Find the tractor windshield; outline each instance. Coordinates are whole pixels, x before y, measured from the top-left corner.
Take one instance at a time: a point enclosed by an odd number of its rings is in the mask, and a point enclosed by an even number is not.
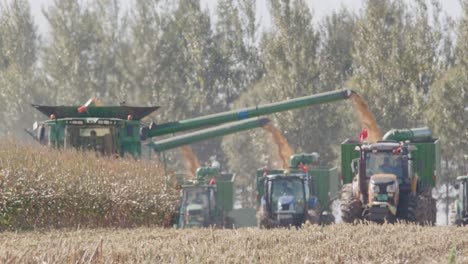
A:
[[[274,212],[281,211],[290,211],[296,213],[300,213],[304,212],[305,208],[305,200],[304,183],[301,179],[297,178],[289,179],[281,178],[277,178],[272,181],[272,189],[271,200],[272,208]]]
[[[393,155],[392,152],[368,152],[366,155],[366,175],[368,179],[375,174],[392,174],[396,175],[399,180],[403,177],[403,169],[400,155]]]
[[[212,213],[212,209],[215,205],[214,188],[204,187],[189,187],[184,189],[183,194],[183,198],[185,210],[184,215],[185,215],[184,220],[185,224],[192,225],[206,226],[209,225],[209,220]]]
[[[95,151],[103,155],[107,155],[108,156],[116,153],[116,150],[114,142],[114,128],[109,126],[101,127],[97,126],[93,127],[87,127],[68,125],[66,128],[65,144],[65,148],[73,148],[81,150],[88,150]]]

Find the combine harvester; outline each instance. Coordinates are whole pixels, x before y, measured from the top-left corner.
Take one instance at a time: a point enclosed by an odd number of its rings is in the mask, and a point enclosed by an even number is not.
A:
[[[222,124],[230,123],[224,126],[211,128],[184,135],[178,136],[163,140],[153,142],[151,147],[156,151],[160,152],[217,136],[221,136],[261,126],[268,122],[267,119],[257,119],[257,117],[304,107],[347,99],[354,93],[350,90],[339,90],[303,97],[237,110],[197,117],[185,120],[160,124],[151,123],[148,127],[141,120],[161,107],[157,106],[139,107],[122,105],[118,106],[97,106],[92,99],[82,106],[54,106],[32,105],[38,110],[51,119],[40,122],[36,122],[32,131],[26,131],[42,144],[58,148],[73,148],[81,150],[93,149],[104,155],[110,156],[115,155],[122,156],[129,154],[135,157],[141,156],[142,143],[147,139],[195,129],[210,127]]]
[[[436,202],[432,195],[432,190],[436,182],[436,176],[440,174],[440,141],[432,136],[432,131],[427,128],[416,128],[418,129],[391,130],[384,135],[382,140],[372,144],[364,142],[368,132],[364,129],[361,135],[361,142],[355,142],[348,140],[342,143],[341,148],[343,183],[341,194],[341,206],[342,218],[344,222],[352,223],[356,220],[365,219],[378,222],[393,222],[398,219],[423,224],[434,224],[436,220]]]
[[[92,98],[84,106],[54,106],[32,105],[38,110],[51,119],[39,123],[35,122],[33,131],[26,131],[42,144],[57,148],[84,150],[92,150],[104,156],[121,156],[130,155],[136,158],[142,157],[142,145],[147,145],[158,153],[192,143],[263,126],[270,121],[262,116],[305,107],[348,99],[354,92],[345,89],[308,96],[237,110],[197,117],[185,120],[160,124],[151,123],[148,127],[141,120],[160,108],[159,106],[139,107],[123,105],[117,106],[98,106]],[[203,194],[209,202],[210,186],[206,186],[206,178],[209,174],[200,174],[191,184],[187,181],[181,185],[182,202],[179,221],[179,226],[190,225],[190,221],[183,218],[189,214],[184,203],[189,192],[196,185],[202,184],[207,191]],[[221,215],[216,212],[222,211],[224,216],[233,207],[230,199],[216,201],[218,205],[208,208],[209,215]],[[148,140],[160,136],[208,127],[209,128],[161,140]],[[217,223],[224,217],[212,218],[208,217],[201,225]],[[216,189],[222,185],[223,179],[217,178]],[[221,197],[224,190],[219,190],[216,197]],[[234,182],[232,178],[226,182]],[[233,186],[228,192],[232,192]],[[230,203],[229,207],[224,205]],[[226,197],[232,194],[227,193]]]
[[[269,170],[266,168],[257,170],[256,178],[258,211],[257,216],[257,225],[261,228],[269,228],[294,226],[298,227],[308,221],[312,224],[330,224],[334,222],[334,217],[331,211],[331,202],[337,198],[340,186],[340,183],[336,168],[324,167],[314,165],[318,160],[318,154],[315,153],[311,154],[295,154],[290,157],[290,166],[288,169],[276,170]]]

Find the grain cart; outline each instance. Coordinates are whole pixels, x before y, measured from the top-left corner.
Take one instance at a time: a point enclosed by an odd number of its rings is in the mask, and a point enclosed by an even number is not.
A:
[[[299,98],[242,109],[207,115],[179,121],[159,124],[152,123],[148,125],[143,124],[142,119],[160,108],[159,106],[139,107],[123,105],[115,106],[98,106],[92,99],[82,106],[54,106],[34,105],[32,106],[51,119],[39,123],[35,122],[34,131],[26,131],[42,144],[60,148],[71,148],[83,150],[94,150],[103,155],[110,156],[115,155],[122,156],[128,154],[138,158],[141,154],[142,141],[160,136],[196,129],[214,126],[226,123],[230,123],[216,131],[211,128],[202,130],[197,134],[175,140],[171,138],[154,142],[153,149],[159,152],[209,138],[228,134],[257,127],[265,121],[258,121],[256,117],[324,103],[347,99],[351,96],[352,90],[339,90]]]
[[[234,203],[234,183],[235,175],[227,173],[220,173],[219,168],[215,167],[202,167],[197,169],[196,175],[195,179],[191,180],[178,179],[178,186],[181,190],[181,201],[177,218],[177,227],[181,228],[198,227],[206,227],[213,226],[230,228],[233,225],[232,220],[229,216],[229,212],[232,211]]]
[[[277,170],[259,169],[256,176],[257,198],[258,211],[257,214],[257,221],[258,227],[270,228],[282,226],[300,226],[307,221],[313,224],[329,224],[334,222],[334,218],[331,212],[330,206],[332,201],[336,198],[339,190],[339,179],[336,168],[313,166],[313,164],[318,158],[318,154],[297,154],[290,157],[290,168],[282,170]]]
[[[452,213],[454,215],[453,218],[453,222],[452,224],[459,226],[464,225],[468,225],[468,175],[466,176],[461,176],[457,177],[458,184],[455,186],[458,187],[459,196],[455,202],[455,206],[454,209]]]
[[[424,224],[434,224],[436,220],[436,202],[432,195],[432,190],[435,185],[437,175],[440,175],[440,141],[432,136],[432,131],[427,128],[419,128],[415,129],[392,130],[385,134],[382,141],[371,144],[365,142],[355,142],[347,140],[341,144],[343,184],[341,192],[341,203],[342,221],[351,223],[358,219],[365,219],[378,222],[392,222],[398,219]]]

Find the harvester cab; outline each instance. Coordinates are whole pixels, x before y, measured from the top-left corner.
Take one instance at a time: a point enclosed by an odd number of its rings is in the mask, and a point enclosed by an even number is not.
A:
[[[196,176],[194,180],[186,180],[180,184],[181,190],[181,201],[179,209],[179,214],[177,223],[177,227],[181,228],[214,226],[223,227],[228,227],[232,226],[228,213],[232,210],[234,197],[233,188],[233,183],[235,178],[234,174],[222,173],[221,174],[218,167],[202,167],[197,169]]]
[[[399,219],[423,223],[434,223],[436,215],[435,206],[435,201],[432,197],[432,186],[434,185],[438,151],[438,139],[432,139],[432,133],[428,128],[408,130],[405,136],[401,136],[401,131],[391,131],[384,136],[384,140],[370,144],[365,142],[355,144],[354,151],[358,154],[358,158],[352,160],[351,170],[354,175],[351,180],[349,173],[344,179],[341,196],[341,208],[343,221],[352,222],[357,219],[365,219],[378,222],[392,222]],[[342,159],[347,163],[352,155],[348,152],[354,143],[348,141],[342,144]],[[408,138],[409,130],[412,136]],[[344,167],[343,174],[347,172]],[[344,162],[341,166],[347,166]]]
[[[468,225],[468,175],[464,176],[461,176],[457,177],[458,197],[456,201],[455,202],[454,213],[453,211],[454,217],[453,222],[452,224],[460,226],[463,225]]]
[[[95,98],[88,101],[84,106],[51,106],[34,105],[32,106],[50,118],[50,119],[34,125],[33,129],[37,133],[27,132],[34,137],[39,143],[59,148],[83,150],[94,150],[102,155],[109,156],[117,155],[122,156],[126,153],[136,156],[141,155],[140,134],[140,120],[160,108],[156,106],[151,107],[117,106],[101,106],[95,103]]]
[[[281,226],[300,226],[307,221],[313,224],[328,224],[333,222],[334,218],[330,211],[331,195],[337,193],[339,183],[335,168],[326,168],[317,166],[311,167],[318,158],[318,154],[299,154],[291,156],[289,168],[284,170],[269,170],[265,168],[257,170],[257,191],[258,199],[257,226],[262,227],[269,228]]]

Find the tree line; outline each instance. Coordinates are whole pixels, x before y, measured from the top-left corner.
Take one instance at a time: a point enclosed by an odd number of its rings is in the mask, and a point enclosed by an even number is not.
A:
[[[255,0],[217,0],[214,20],[198,0],[135,0],[131,8],[122,8],[122,1],[114,0],[81,1],[77,0],[55,0],[43,12],[50,29],[50,35],[42,36],[35,23],[27,0],[11,0],[0,3],[0,103],[3,107],[0,133],[5,137],[26,137],[22,129],[43,118],[33,111],[29,104],[80,104],[95,94],[105,103],[114,104],[124,101],[134,105],[159,105],[164,106],[154,118],[159,122],[176,120],[338,89],[345,87],[355,90],[367,101],[382,130],[429,126],[442,141],[444,172],[443,179],[468,173],[468,165],[468,26],[468,0],[461,0],[462,16],[456,19],[443,14],[440,1],[364,0],[362,9],[355,13],[343,8],[324,17],[317,23],[313,23],[314,13],[304,0],[267,0],[272,26],[265,31],[258,23]],[[361,128],[350,102],[339,102],[274,115],[271,122],[282,131],[296,152],[319,152],[323,163],[338,163],[340,143],[346,138],[356,138]],[[238,183],[246,194],[251,192],[255,170],[271,162],[272,143],[264,131],[258,129],[194,145],[194,150],[202,162],[214,155],[229,170],[238,174]],[[179,157],[177,151],[172,151],[169,158],[176,164]],[[253,203],[253,197],[247,194],[243,203]]]

